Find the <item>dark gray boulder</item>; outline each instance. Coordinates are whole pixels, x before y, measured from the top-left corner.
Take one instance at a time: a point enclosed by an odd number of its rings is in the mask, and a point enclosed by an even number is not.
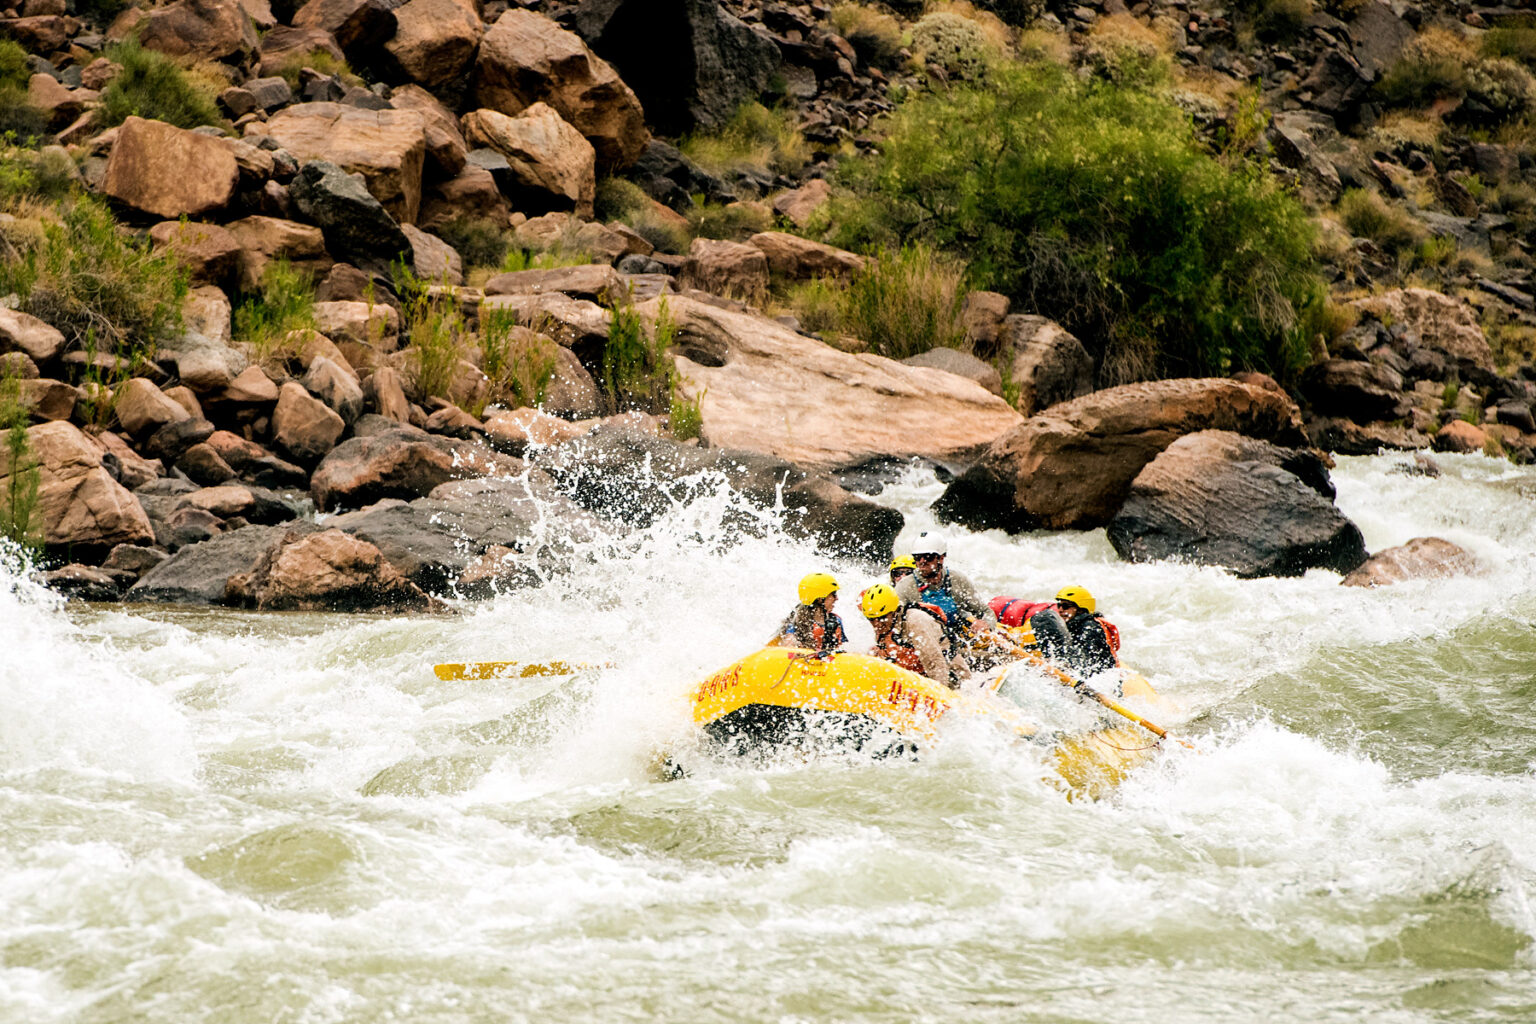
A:
[[[1403,397],[1403,376],[1385,365],[1348,359],[1328,359],[1308,367],[1302,376],[1300,384],[1302,392],[1314,409],[1323,414],[1345,416],[1360,422],[1392,419],[1400,414],[1399,407]]]
[[[1333,489],[1321,459],[1311,452],[1281,447],[1226,431],[1201,431],[1175,440],[1138,474],[1122,507],[1107,527],[1108,539],[1122,558],[1136,563],[1172,559],[1228,568],[1241,577],[1296,576],[1318,567],[1348,574],[1367,559],[1361,531],[1333,505]]]
[[[123,600],[204,605],[221,605],[226,603],[226,585],[231,576],[252,572],[268,550],[293,531],[314,532],[321,529],[311,522],[299,521],[279,526],[251,526],[218,535],[210,539],[180,549],[171,557],[148,571],[126,593]]]
[[[311,161],[303,166],[289,187],[289,195],[300,212],[322,230],[328,252],[336,259],[363,269],[388,274],[392,261],[412,251],[410,243],[396,221],[368,191],[359,176],[351,175],[329,161]]]
[[[723,484],[745,496],[756,509],[783,508],[783,527],[793,535],[814,539],[827,553],[882,562],[890,557],[891,546],[905,519],[899,511],[876,504],[846,490],[828,473],[813,472],[769,456],[727,449],[694,447],[627,427],[602,427],[583,437],[551,448],[537,456],[537,464],[550,473],[560,488],[579,504],[605,518],[644,528],[690,497]],[[749,535],[761,532],[763,524],[759,516],[745,512],[732,518],[733,525]]]
[[[640,101],[652,128],[665,136],[682,135],[696,127],[715,127],[727,122],[742,101],[756,99],[767,89],[783,60],[775,43],[726,11],[717,0],[584,0],[569,19],[570,26],[602,58],[612,64]]]
[[[559,492],[545,474],[535,471],[520,479],[483,478],[450,482],[434,489],[430,496],[410,501],[391,499],[329,519],[326,525],[352,534],[376,546],[395,569],[425,592],[442,594],[450,592],[459,577],[489,549],[509,549],[517,554],[517,563],[499,577],[505,585],[532,585],[567,567],[581,545],[592,542],[608,532],[598,520]]]

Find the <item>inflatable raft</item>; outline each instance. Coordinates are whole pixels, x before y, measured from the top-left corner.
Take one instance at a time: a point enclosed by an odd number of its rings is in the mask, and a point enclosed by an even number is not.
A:
[[[778,755],[786,751],[813,754],[837,749],[858,751],[870,757],[911,756],[938,741],[943,725],[962,718],[988,719],[1024,741],[1050,744],[1049,759],[1062,787],[1074,795],[1101,796],[1157,751],[1158,738],[1130,721],[1092,717],[1096,727],[1065,735],[1044,728],[1026,712],[1025,694],[1066,690],[1034,667],[1019,663],[999,667],[976,683],[957,691],[883,660],[852,653],[821,654],[794,648],[768,647],[725,668],[700,683],[691,694],[693,720],[722,751],[745,756]],[[1129,672],[1121,685],[1123,696],[1150,713],[1166,705],[1144,678]]]

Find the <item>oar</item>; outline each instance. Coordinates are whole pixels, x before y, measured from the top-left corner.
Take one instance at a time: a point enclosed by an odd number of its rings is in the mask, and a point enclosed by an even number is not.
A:
[[[989,638],[1009,652],[1040,667],[1061,683],[1081,695],[1091,698],[1110,710],[1136,723],[1162,739],[1169,738],[1167,731],[1101,693],[1090,686],[1049,663],[1038,653],[1015,643],[1007,636],[995,633],[976,634]],[[1196,749],[1191,743],[1177,737],[1172,738],[1190,751]]]
[[[434,672],[439,679],[447,681],[464,680],[478,680],[498,678],[525,678],[541,676],[572,674],[585,669],[608,667],[614,667],[612,663],[600,665],[559,661],[521,664],[515,661],[504,662],[448,663],[434,665]]]

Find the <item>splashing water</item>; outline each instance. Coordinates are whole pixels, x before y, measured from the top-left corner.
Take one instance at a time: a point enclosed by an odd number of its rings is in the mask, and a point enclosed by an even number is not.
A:
[[[653,782],[655,752],[689,743],[689,684],[762,645],[788,610],[800,575],[830,567],[849,595],[874,578],[856,564],[829,564],[720,487],[702,486],[649,529],[582,548],[569,571],[450,616],[413,618],[64,606],[30,582],[13,552],[0,561],[0,815],[0,1021],[452,1022],[489,1020],[890,1021],[1525,1021],[1536,1018],[1531,888],[1536,876],[1536,518],[1536,473],[1478,457],[1448,457],[1440,480],[1401,474],[1401,456],[1339,460],[1339,503],[1374,549],[1438,534],[1474,552],[1483,572],[1368,591],[1339,587],[1336,574],[1251,582],[1183,564],[1120,564],[1101,533],[1004,535],[950,529],[950,561],[988,593],[1039,598],[1070,582],[1088,587],[1125,636],[1124,657],[1189,710],[1173,727],[1201,752],[1170,748],[1101,803],[1070,803],[1044,781],[1040,753],[961,732],[916,764],[836,759],[758,769],[723,762],[680,782]],[[434,661],[515,660],[612,664],[575,677],[439,682]],[[878,498],[908,513],[902,542],[935,525],[926,509],[940,485],[916,472]],[[855,649],[871,642],[867,624],[846,614]]]

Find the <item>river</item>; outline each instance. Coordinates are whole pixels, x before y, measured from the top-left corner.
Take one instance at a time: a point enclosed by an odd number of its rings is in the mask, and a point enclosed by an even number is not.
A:
[[[797,578],[825,566],[839,572],[856,648],[870,637],[851,597],[871,577],[768,528],[742,539],[730,495],[706,492],[624,544],[593,548],[576,570],[450,616],[395,618],[57,604],[9,563],[0,577],[0,1022],[295,1024],[597,1021],[1524,1022],[1536,1020],[1536,472],[1478,456],[1441,457],[1442,478],[1406,475],[1404,455],[1340,459],[1337,500],[1375,549],[1438,534],[1474,552],[1484,573],[1366,591],[1339,587],[1336,574],[1248,582],[1189,565],[1121,565],[1101,532],[1019,535],[950,530],[950,560],[988,592],[1038,597],[1071,582],[1090,588],[1124,635],[1123,656],[1186,709],[1169,727],[1199,750],[1170,747],[1105,800],[1070,802],[1043,781],[1040,755],[986,735],[954,735],[915,763],[842,759],[756,768],[701,760],[684,781],[654,780],[656,751],[689,751],[688,684],[758,647],[792,603]],[[599,666],[574,677],[439,682],[433,662],[560,658]],[[903,541],[933,524],[925,509],[941,487],[915,473],[881,497],[909,515]]]

